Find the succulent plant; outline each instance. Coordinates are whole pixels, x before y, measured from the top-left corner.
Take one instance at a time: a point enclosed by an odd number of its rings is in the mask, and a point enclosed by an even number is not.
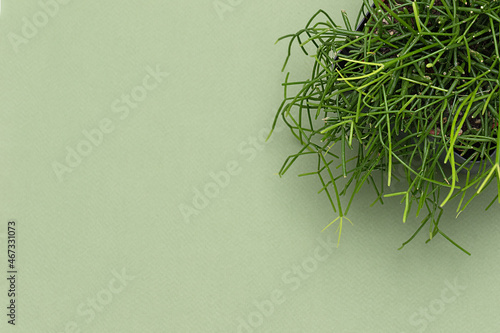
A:
[[[288,158],[278,174],[283,175],[298,158],[307,156],[317,158],[317,168],[300,176],[316,175],[337,216],[328,226],[337,223],[339,238],[354,197],[366,186],[372,186],[376,194],[375,201],[383,204],[385,197],[399,197],[404,205],[403,222],[412,212],[423,218],[415,233],[401,248],[415,237],[426,225],[429,229],[428,241],[439,234],[465,252],[470,254],[442,231],[439,224],[448,201],[457,198],[457,216],[488,186],[496,181],[500,195],[500,136],[498,130],[500,99],[500,2],[472,0],[465,1],[441,0],[421,1],[399,0],[364,0],[354,27],[343,10],[342,25],[338,24],[323,10],[318,11],[299,32],[282,37],[278,40],[290,39],[284,71],[296,44],[305,56],[313,58],[311,77],[292,82],[288,72],[284,84],[285,96],[274,121],[273,128],[281,118],[301,144],[299,151]],[[396,182],[404,182],[404,190],[395,192],[390,188]],[[489,208],[500,198],[497,194],[485,207]]]

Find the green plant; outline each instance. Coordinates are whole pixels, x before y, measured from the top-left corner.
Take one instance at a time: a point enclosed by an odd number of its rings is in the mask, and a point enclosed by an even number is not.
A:
[[[273,129],[280,116],[303,147],[286,161],[278,174],[283,175],[300,156],[316,156],[317,169],[299,176],[317,175],[334,211],[340,215],[326,227],[338,221],[339,238],[353,199],[366,183],[374,187],[377,202],[383,203],[385,197],[400,197],[404,204],[403,221],[407,220],[411,210],[425,217],[414,234],[401,248],[411,241],[428,223],[429,241],[439,234],[465,252],[469,254],[440,229],[439,224],[445,206],[452,198],[458,201],[457,216],[488,186],[496,179],[500,195],[500,153],[500,135],[498,130],[500,99],[500,53],[499,49],[500,5],[497,1],[471,0],[464,1],[442,0],[421,1],[399,0],[375,0],[373,4],[364,0],[355,26],[364,20],[360,29],[353,28],[346,13],[342,12],[344,28],[336,24],[326,12],[319,10],[302,30],[277,40],[290,39],[288,53],[283,69],[287,66],[294,44],[298,43],[304,54],[314,58],[311,78],[290,83],[290,72],[283,83],[285,97],[276,115]],[[406,190],[387,194],[393,178],[407,183]],[[396,167],[404,168],[403,179],[398,179],[394,173]],[[348,204],[344,206],[340,197],[349,195]],[[336,155],[330,148],[339,144]],[[498,194],[486,209],[498,199]],[[325,20],[317,20],[322,14]]]

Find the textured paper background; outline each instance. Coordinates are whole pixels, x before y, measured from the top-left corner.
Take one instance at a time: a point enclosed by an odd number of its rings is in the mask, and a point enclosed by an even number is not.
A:
[[[0,21],[0,134],[0,268],[3,277],[7,269],[6,242],[7,221],[14,218],[18,224],[18,314],[16,327],[7,326],[7,280],[0,281],[1,332],[317,332],[322,333],[401,332],[498,332],[500,328],[498,205],[486,213],[483,208],[495,193],[492,187],[456,221],[452,208],[443,218],[443,229],[474,255],[468,257],[440,237],[425,246],[423,234],[402,252],[396,249],[412,234],[420,222],[416,219],[401,223],[402,205],[395,199],[369,209],[373,199],[371,190],[358,196],[349,215],[355,226],[344,226],[340,248],[335,248],[335,228],[319,233],[336,216],[319,190],[318,179],[294,177],[297,173],[314,169],[314,161],[303,160],[282,180],[275,175],[287,155],[295,153],[300,146],[283,130],[267,144],[262,143],[281,97],[284,74],[280,72],[287,44],[274,45],[276,38],[302,28],[311,15],[322,7],[341,23],[340,9],[347,10],[353,22],[361,1],[211,1],[60,1],[58,7],[44,7],[51,15],[40,14],[43,6],[36,1],[3,0]],[[299,58],[289,63],[297,80],[309,73],[308,62]],[[192,205],[198,190],[212,193],[212,199]],[[73,148],[87,152],[81,159],[65,160]],[[186,219],[180,211],[188,206],[197,212]],[[93,133],[96,144],[87,145],[86,133]],[[147,77],[149,71],[161,71],[157,80]],[[67,167],[58,178],[53,165]],[[133,92],[140,102],[123,102]],[[220,186],[213,181],[214,174],[222,177]],[[228,180],[219,175],[231,170]],[[102,143],[95,129],[103,133]]]

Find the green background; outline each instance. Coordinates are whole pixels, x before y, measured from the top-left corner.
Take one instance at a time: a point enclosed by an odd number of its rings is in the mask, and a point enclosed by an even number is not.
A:
[[[301,147],[282,127],[267,144],[262,142],[284,93],[281,86],[285,74],[280,71],[287,49],[286,43],[274,44],[278,37],[301,29],[313,13],[322,7],[341,23],[340,9],[345,9],[354,22],[361,1],[333,0],[325,1],[153,1],[73,1],[44,8],[52,15],[40,14],[43,5],[35,1],[3,0],[0,18],[0,157],[0,270],[7,276],[7,221],[16,219],[18,236],[17,326],[7,325],[7,279],[0,281],[1,332],[314,332],[327,333],[394,332],[498,332],[500,328],[498,204],[485,213],[484,208],[494,195],[493,185],[456,220],[452,202],[443,218],[442,229],[473,254],[469,258],[441,237],[426,245],[424,232],[403,251],[396,250],[420,224],[416,217],[402,224],[403,207],[396,198],[370,208],[374,198],[370,189],[359,194],[349,215],[355,226],[344,224],[340,248],[336,248],[335,226],[320,232],[336,216],[323,195],[316,194],[321,186],[316,178],[297,178],[297,173],[314,170],[315,159],[299,161],[282,180],[276,174],[285,158]],[[144,81],[151,89],[140,103],[123,104],[122,97],[147,91],[141,88],[148,71],[157,69],[163,73],[157,80]],[[299,56],[289,63],[293,79],[303,79],[309,72],[310,60]],[[69,166],[66,160],[69,151],[79,148],[89,153]],[[88,147],[85,131],[94,135],[96,143]]]

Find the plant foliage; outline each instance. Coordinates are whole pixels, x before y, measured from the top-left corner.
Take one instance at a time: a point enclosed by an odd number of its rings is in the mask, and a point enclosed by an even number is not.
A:
[[[471,0],[464,1],[442,0],[421,1],[399,0],[364,0],[356,24],[352,25],[346,13],[342,11],[343,27],[333,21],[327,13],[321,10],[314,15],[303,29],[277,40],[289,39],[289,50],[283,70],[287,65],[295,44],[299,45],[304,55],[314,58],[310,79],[290,83],[288,72],[284,85],[285,96],[274,121],[273,129],[280,117],[303,146],[286,160],[279,173],[283,175],[300,156],[311,156],[317,158],[317,169],[304,175],[318,175],[322,188],[338,216],[331,224],[338,223],[339,238],[354,197],[365,186],[373,187],[377,202],[383,203],[384,197],[399,197],[404,204],[403,221],[413,212],[423,218],[416,232],[402,247],[410,241],[427,225],[429,240],[439,234],[468,254],[441,230],[439,223],[445,206],[451,199],[458,198],[458,215],[488,186],[496,181],[500,195],[499,133],[500,79],[500,5],[497,1]],[[395,181],[405,182],[405,190],[394,193],[388,190]],[[402,168],[402,178],[395,175],[396,168]],[[487,208],[500,199],[498,194]],[[341,200],[342,195],[350,199],[346,203]],[[293,87],[298,92],[289,94]]]

